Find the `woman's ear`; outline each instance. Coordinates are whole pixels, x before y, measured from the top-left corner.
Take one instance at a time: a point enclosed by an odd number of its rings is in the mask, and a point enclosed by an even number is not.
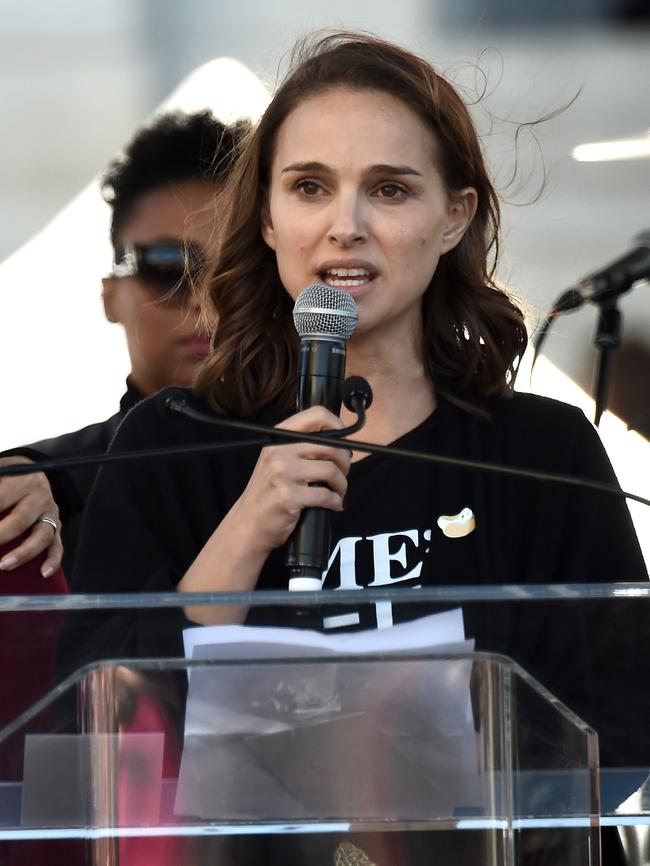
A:
[[[263,239],[270,248],[275,251],[275,239],[273,227],[271,219],[268,197],[265,193],[260,214],[261,232]]]
[[[471,186],[454,193],[449,202],[447,217],[447,222],[443,236],[443,248],[441,252],[445,253],[454,248],[461,240],[468,228],[476,212],[478,199],[476,190]]]
[[[102,300],[106,318],[109,322],[114,323],[118,321],[115,309],[116,303],[116,282],[114,278],[109,276],[102,279]]]

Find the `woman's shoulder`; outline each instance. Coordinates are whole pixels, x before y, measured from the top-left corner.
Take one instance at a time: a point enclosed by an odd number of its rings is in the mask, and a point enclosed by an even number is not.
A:
[[[167,388],[139,402],[128,411],[120,424],[113,442],[113,447],[125,443],[136,442],[147,443],[151,445],[174,444],[178,442],[198,441],[218,438],[219,428],[198,419],[203,418],[217,417],[206,401],[194,394],[190,388],[175,387]]]
[[[220,425],[219,418],[228,418],[224,413],[217,413],[204,398],[194,393],[191,389],[175,386],[165,389],[143,400],[129,410],[118,429],[113,446],[136,444],[155,446],[216,442],[223,438],[236,440],[240,436],[250,436],[249,431],[238,431],[236,425],[237,420],[249,420],[273,427],[289,413],[273,406],[266,406],[250,419],[229,418],[236,424]]]
[[[543,459],[545,453],[551,461],[563,463],[577,450],[601,448],[597,433],[582,411],[576,407],[551,398],[516,391],[506,396],[494,397],[474,403],[479,412],[473,415],[472,425],[488,450],[493,447],[500,453],[507,452],[512,458],[526,462],[530,459]]]
[[[559,428],[582,429],[591,427],[582,410],[570,404],[551,398],[528,393],[516,391],[506,397],[492,398],[486,405],[487,412],[495,422],[518,424],[528,427],[540,425],[550,425],[551,429]]]
[[[597,432],[581,409],[558,400],[522,392],[514,392],[510,397],[492,399],[487,406],[489,417],[485,427],[491,428],[495,437],[502,442],[509,453],[522,462],[545,464],[560,469],[585,460],[601,462],[604,451]]]

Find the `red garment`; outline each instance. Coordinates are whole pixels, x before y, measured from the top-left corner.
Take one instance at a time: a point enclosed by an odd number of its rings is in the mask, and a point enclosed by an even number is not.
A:
[[[164,735],[164,747],[160,781],[178,778],[181,756],[181,747],[178,736],[163,707],[152,697],[143,694],[139,700],[133,719],[122,727],[122,735],[158,733]],[[191,862],[192,840],[181,836],[132,837],[126,836],[119,839],[119,866],[171,866]],[[120,822],[127,827],[139,815],[143,823],[157,824],[160,816],[160,790],[158,785],[152,785],[152,800],[144,804],[139,777],[143,767],[136,761],[132,766],[126,765],[120,773],[118,795],[118,813]]]
[[[0,670],[4,671],[0,683],[0,729],[48,692],[54,684],[54,652],[63,617],[62,611],[0,613]],[[28,840],[17,842],[0,843],[0,863],[10,866],[25,866],[46,862],[52,866],[72,866],[90,861],[92,846],[82,840]],[[154,837],[123,837],[115,841],[123,866],[172,866],[184,862],[190,843],[182,837]],[[124,729],[124,734],[141,733],[162,733],[165,739],[162,776],[176,778],[180,762],[180,746],[177,735],[164,712],[151,697],[143,696],[139,701],[134,718]],[[68,593],[68,586],[62,568],[45,580],[39,571],[46,556],[42,553],[30,562],[8,572],[0,572],[0,596],[19,595],[55,595]],[[0,747],[0,781],[20,780],[22,776],[24,738],[26,733],[54,733],[57,726],[56,712],[43,712]],[[128,826],[137,790],[133,790],[128,772],[122,772],[118,784],[118,805],[121,821]],[[0,558],[19,545],[27,533],[9,543],[0,546]]]
[[[0,729],[10,722],[48,692],[54,684],[54,650],[63,619],[63,611],[32,611],[28,612],[0,612],[0,669],[3,673],[0,679]],[[31,866],[38,863],[47,863],[51,866],[76,866],[85,862],[86,840],[26,840],[0,843],[0,863],[10,866]],[[11,571],[0,571],[0,596],[23,595],[52,595],[67,594],[68,585],[61,567],[50,578],[44,579],[39,571],[46,556],[44,552],[33,560]],[[55,712],[44,711],[0,746],[0,781],[22,780],[22,771],[25,733],[52,733],[56,726]],[[28,533],[0,547],[0,558],[18,546]]]
[[[63,611],[0,612],[0,669],[4,673],[0,679],[0,729],[46,694],[54,684],[54,650],[63,619]],[[0,596],[64,594],[68,592],[67,582],[61,569],[45,580],[39,570],[46,556],[44,552],[33,560],[11,571],[0,571]],[[0,780],[22,778],[22,746],[11,749],[5,743],[0,748]],[[18,546],[28,533],[4,545],[0,545],[0,558]],[[31,729],[45,732],[35,719],[37,727]]]

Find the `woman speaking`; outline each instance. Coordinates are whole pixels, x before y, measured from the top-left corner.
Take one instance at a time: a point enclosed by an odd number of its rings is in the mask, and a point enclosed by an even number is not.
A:
[[[295,413],[299,341],[292,319],[293,302],[314,282],[350,294],[356,303],[359,321],[347,344],[347,375],[364,376],[375,394],[365,427],[355,436],[374,443],[616,483],[597,434],[578,410],[558,402],[513,392],[514,373],[528,341],[521,310],[496,283],[500,207],[469,112],[452,86],[422,59],[398,47],[368,36],[343,33],[304,43],[289,74],[243,146],[231,177],[223,241],[205,293],[206,313],[219,332],[193,392],[184,395],[191,410],[257,421],[304,433],[340,430],[355,419],[345,407],[338,416],[320,405]],[[332,543],[321,587],[328,590],[396,586],[411,590],[430,585],[643,580],[647,573],[623,499],[583,489],[336,449],[326,444],[294,443],[108,466],[101,470],[88,507],[72,592],[178,591],[182,593],[287,588],[286,544],[306,507],[331,511]],[[618,726],[616,708],[624,710],[635,685],[597,665],[604,678],[594,692],[576,658],[592,651],[584,620],[562,625],[536,615],[517,614],[501,623],[469,614],[466,621],[478,647],[509,652],[600,728],[612,761],[634,745],[625,720]],[[245,610],[218,606],[156,612],[155,620],[121,612],[87,636],[86,647],[69,637],[72,656],[181,655],[180,632],[187,621],[206,624],[245,619]],[[169,411],[167,391],[138,405],[122,422],[112,450],[211,444],[233,438],[233,434]],[[359,610],[328,619],[328,627],[389,627],[405,609],[359,603]],[[601,620],[594,642],[616,637],[616,615]],[[272,622],[258,611],[247,620]]]
[[[358,323],[348,344],[346,374],[366,377],[375,396],[365,427],[356,436],[372,442],[612,481],[612,470],[594,431],[578,410],[557,402],[513,392],[514,374],[527,340],[522,311],[495,282],[500,209],[469,112],[452,86],[425,61],[400,48],[370,37],[343,33],[303,45],[294,66],[242,150],[232,176],[223,243],[206,292],[206,309],[219,334],[189,402],[196,409],[255,419],[303,432],[340,429],[354,420],[344,407],[339,417],[318,406],[295,414],[298,338],[292,320],[293,303],[305,287],[316,282],[349,293],[357,303]],[[283,548],[304,508],[321,507],[332,511],[333,543],[323,589],[466,583],[642,580],[646,572],[625,504],[604,494],[339,450],[325,445],[298,443],[171,461],[151,461],[102,469],[89,508],[73,591],[231,591],[287,587]],[[131,411],[117,434],[112,450],[216,441],[215,428],[169,413],[166,391]],[[223,621],[224,609],[187,610],[195,622]],[[383,611],[384,621],[364,624],[390,625],[392,611]]]

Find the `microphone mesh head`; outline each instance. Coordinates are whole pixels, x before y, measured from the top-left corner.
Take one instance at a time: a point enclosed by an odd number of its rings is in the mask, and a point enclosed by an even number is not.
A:
[[[347,341],[354,331],[358,318],[356,303],[350,294],[340,289],[321,284],[312,284],[303,290],[295,302],[293,313],[294,323],[300,339],[317,336],[332,337]]]

